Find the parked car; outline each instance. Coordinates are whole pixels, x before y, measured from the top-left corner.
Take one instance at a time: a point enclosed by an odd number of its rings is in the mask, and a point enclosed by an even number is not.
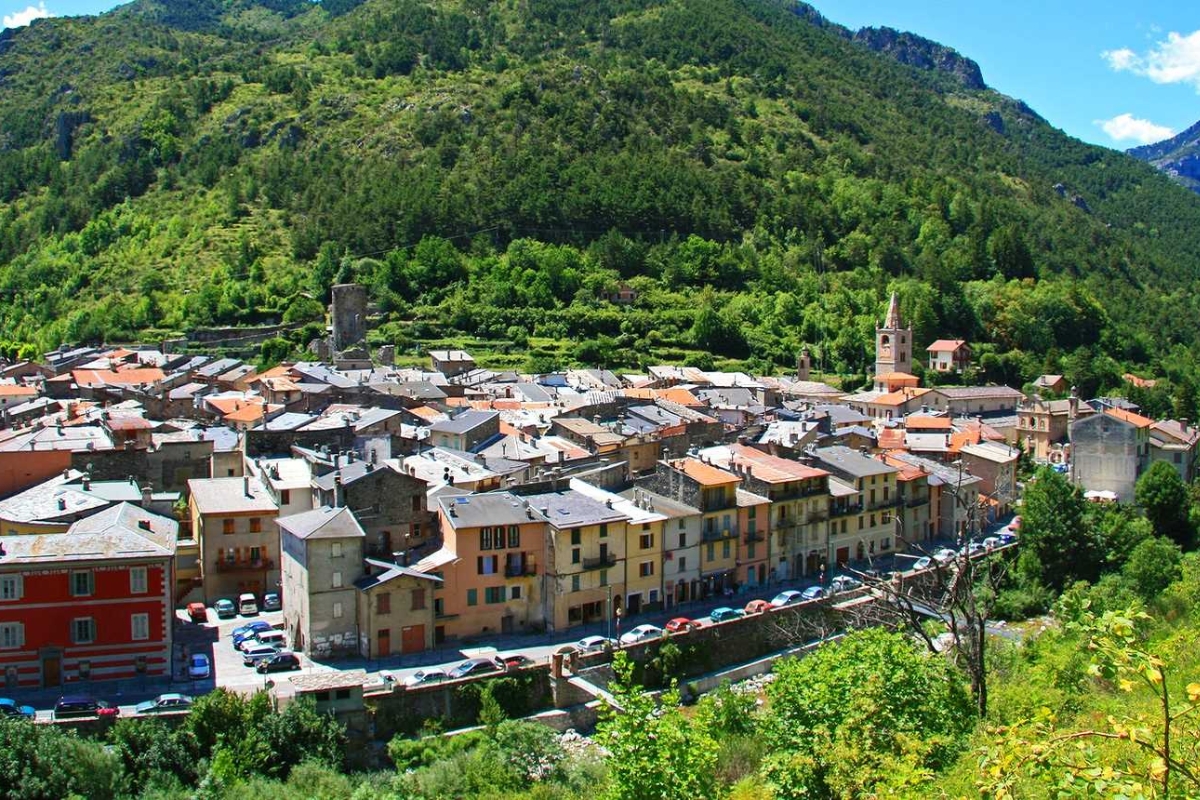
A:
[[[189,696],[177,693],[169,693],[160,695],[152,700],[145,701],[136,705],[135,709],[138,714],[147,714],[190,710],[194,700]]]
[[[459,664],[449,670],[448,677],[452,679],[458,679],[470,676],[482,675],[501,671],[501,667],[493,659],[480,657],[470,659]]]
[[[272,656],[259,662],[256,666],[256,671],[261,674],[284,671],[289,671],[301,669],[300,659],[294,653],[288,652],[277,652]]]
[[[213,608],[216,613],[217,617],[222,619],[237,616],[237,611],[236,607],[232,601],[226,598],[222,598],[217,600],[213,605]]]
[[[776,595],[770,602],[773,607],[782,607],[802,602],[804,599],[802,593],[797,590],[785,590]]]
[[[930,557],[921,557],[914,562],[913,567],[914,570],[921,570],[929,568],[932,565],[933,561]]]
[[[96,716],[107,717],[118,716],[119,709],[101,700],[97,700],[85,695],[70,695],[61,697],[53,710],[53,719],[61,719]]]
[[[276,611],[281,610],[282,605],[280,593],[274,592],[268,592],[263,595],[261,606],[261,610],[265,612]]]
[[[1017,541],[1017,536],[1010,532],[1005,531],[1001,531],[997,536],[1002,545],[1008,545]]]
[[[851,576],[845,575],[839,575],[832,578],[830,582],[830,589],[831,593],[840,593],[853,590],[860,587],[863,583]]]
[[[20,717],[33,720],[36,715],[36,711],[33,707],[26,705],[20,705],[10,698],[0,698],[0,716],[9,717]]]
[[[981,542],[971,541],[966,547],[966,552],[968,556],[973,557],[985,553],[987,549],[985,545]]]
[[[982,546],[987,550],[993,549],[1001,546],[1001,539],[997,536],[990,536],[982,539]]]
[[[195,623],[203,624],[208,622],[207,609],[203,602],[194,602],[188,604],[186,608],[186,612],[190,620]]]
[[[954,561],[958,554],[953,549],[947,548],[942,548],[933,553],[933,559],[939,563],[944,565]]]
[[[430,668],[417,671],[404,679],[403,685],[407,687],[416,687],[428,685],[445,681],[448,677],[445,671],[434,668]]]
[[[257,630],[252,637],[244,640],[239,644],[239,649],[244,650],[248,647],[258,645],[264,645],[273,647],[278,650],[283,650],[286,646],[286,635],[284,631],[271,628],[266,630]]]
[[[211,663],[208,655],[203,653],[194,653],[189,657],[188,664],[188,675],[191,680],[205,679],[209,678],[211,674]]]
[[[686,617],[676,617],[668,621],[665,626],[665,630],[672,633],[684,633],[700,627],[698,623]]]
[[[635,627],[621,636],[619,641],[623,645],[630,645],[659,638],[663,635],[663,630],[653,625],[643,624]]]
[[[737,619],[745,616],[745,612],[740,609],[736,609],[729,607],[719,607],[710,612],[709,616],[714,623]]]
[[[505,655],[497,656],[495,660],[502,669],[510,670],[528,667],[534,664],[534,660],[522,654],[515,653]]]
[[[755,614],[762,613],[773,608],[770,602],[760,599],[756,599],[749,602],[744,609],[745,614]]]
[[[807,588],[801,592],[802,600],[807,601],[818,600],[826,597],[826,593],[823,587],[817,586],[813,586]]]
[[[612,639],[601,636],[588,636],[577,641],[573,646],[580,652],[587,653],[598,652],[615,647],[617,643]]]
[[[238,613],[245,616],[253,616],[259,613],[257,598],[253,593],[242,593],[238,599]]]
[[[233,646],[237,649],[246,639],[252,639],[258,632],[271,630],[273,626],[268,622],[264,620],[256,620],[234,629],[231,635]]]
[[[280,652],[280,649],[269,645],[261,644],[255,644],[251,646],[243,649],[242,654],[243,665],[249,667],[256,667],[258,663],[271,657]]]

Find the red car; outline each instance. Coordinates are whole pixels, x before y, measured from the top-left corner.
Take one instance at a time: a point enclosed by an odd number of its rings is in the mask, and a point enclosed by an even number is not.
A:
[[[756,614],[764,612],[771,609],[772,605],[768,601],[760,599],[750,601],[745,607],[744,610],[746,614]]]
[[[666,623],[665,630],[672,633],[682,633],[701,627],[694,621],[684,617],[678,617],[672,619]]]
[[[202,624],[208,622],[207,614],[207,610],[203,602],[194,602],[188,604],[186,608],[187,613],[192,622]]]

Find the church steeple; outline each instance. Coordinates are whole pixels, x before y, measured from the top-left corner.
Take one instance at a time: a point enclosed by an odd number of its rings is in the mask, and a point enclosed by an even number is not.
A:
[[[883,326],[876,329],[876,355],[875,372],[876,376],[897,372],[910,374],[912,369],[912,329],[903,327],[897,294],[892,292]]]

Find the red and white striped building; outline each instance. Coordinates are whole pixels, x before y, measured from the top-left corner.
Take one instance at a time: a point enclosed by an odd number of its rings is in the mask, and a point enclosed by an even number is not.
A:
[[[0,686],[10,689],[68,685],[84,680],[107,680],[171,674],[174,567],[178,522],[124,502],[72,524],[66,532],[0,536]]]

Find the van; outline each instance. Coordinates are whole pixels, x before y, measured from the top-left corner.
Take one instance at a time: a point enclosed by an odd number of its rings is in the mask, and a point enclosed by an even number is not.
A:
[[[255,636],[255,640],[259,644],[281,649],[286,645],[286,637],[283,631],[271,629],[273,630],[259,631]]]
[[[244,593],[239,596],[238,603],[238,612],[243,615],[256,615],[258,612],[257,597],[252,593]]]

